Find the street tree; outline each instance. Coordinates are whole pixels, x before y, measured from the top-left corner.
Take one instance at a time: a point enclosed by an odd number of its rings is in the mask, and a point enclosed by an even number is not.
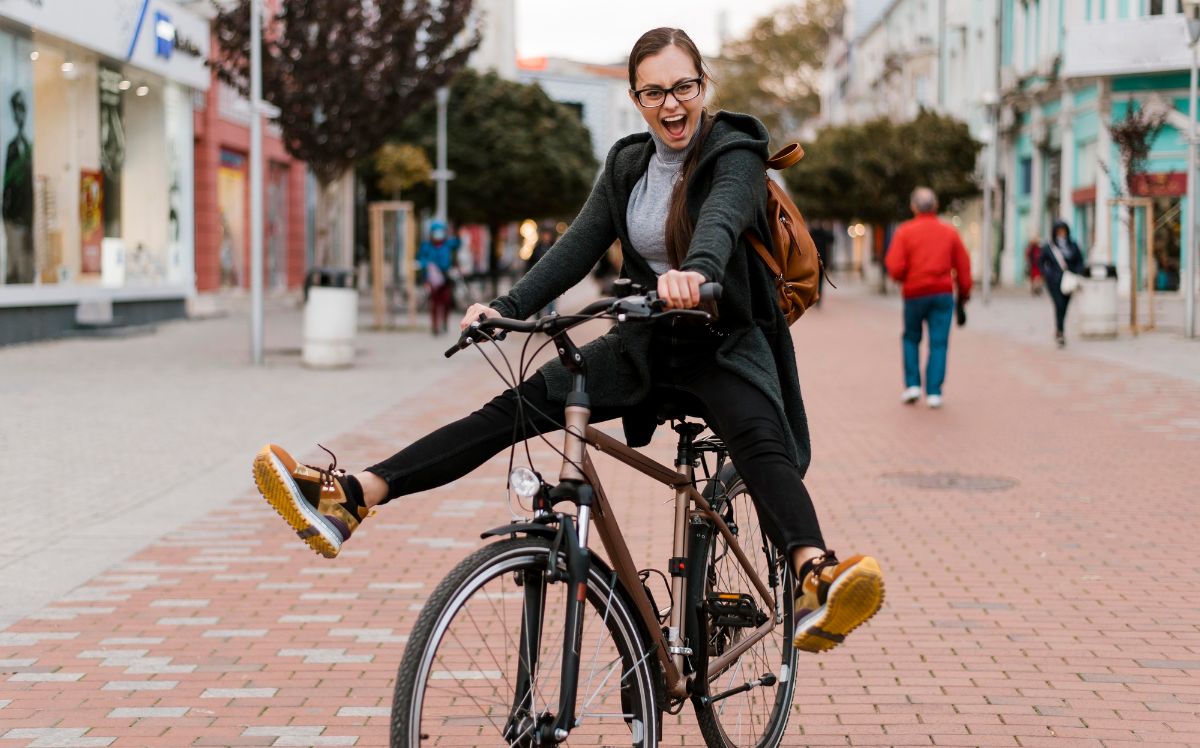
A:
[[[417,185],[431,183],[432,165],[424,149],[411,144],[389,142],[380,147],[375,153],[370,164],[374,171],[375,183],[379,190],[393,199],[399,199],[403,192]]]
[[[805,122],[820,113],[819,79],[831,36],[839,25],[843,11],[843,0],[806,0],[786,5],[759,19],[745,35],[726,44],[714,62],[716,81],[716,103],[724,109],[752,114],[764,122],[776,144],[799,136]]]
[[[919,185],[929,186],[937,193],[942,206],[950,207],[956,202],[979,194],[976,172],[976,160],[982,145],[972,138],[967,125],[950,117],[923,110],[911,121],[899,124],[880,118],[857,124],[825,128],[811,142],[804,144],[807,157],[784,173],[793,197],[806,216],[884,225],[909,218],[909,194]]]
[[[539,86],[507,81],[493,73],[481,74],[469,69],[461,72],[451,85],[447,121],[447,166],[455,175],[448,185],[449,213],[456,222],[488,225],[494,243],[487,264],[496,291],[502,226],[521,219],[574,216],[586,198],[598,169],[589,133],[575,109],[551,100]],[[436,143],[436,108],[429,104],[402,122],[392,135],[397,141],[417,144],[432,152]],[[429,189],[417,187],[410,193],[418,204],[429,206],[433,202]]]
[[[264,100],[278,108],[277,122],[287,152],[310,166],[321,187],[317,230],[318,252],[327,257],[329,250],[331,188],[359,161],[369,156],[385,141],[394,119],[421,106],[463,67],[480,40],[478,31],[470,27],[472,0],[282,0],[274,14],[264,20],[262,52],[262,88]],[[245,94],[249,89],[250,0],[218,4],[213,26],[217,46],[212,63],[219,79]]]
[[[1144,107],[1138,107],[1131,97],[1126,103],[1125,114],[1121,119],[1106,125],[1120,158],[1125,177],[1123,185],[1118,181],[1102,161],[1102,165],[1112,181],[1116,194],[1124,197],[1133,196],[1140,175],[1145,173],[1146,161],[1161,130],[1166,122],[1167,116],[1165,111],[1154,111]]]

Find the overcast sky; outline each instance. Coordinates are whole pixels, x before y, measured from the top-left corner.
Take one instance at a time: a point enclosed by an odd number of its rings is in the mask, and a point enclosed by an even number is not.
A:
[[[719,49],[719,18],[722,11],[726,12],[728,33],[735,38],[748,30],[756,19],[782,4],[784,0],[516,0],[517,28],[516,37],[518,57],[554,56],[587,62],[603,63],[624,62],[632,45],[643,32],[659,26],[671,26],[684,29],[696,43],[703,55],[714,55]]]

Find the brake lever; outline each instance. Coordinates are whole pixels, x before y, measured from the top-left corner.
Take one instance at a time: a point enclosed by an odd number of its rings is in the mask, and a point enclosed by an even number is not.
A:
[[[474,323],[461,333],[459,339],[451,348],[444,352],[444,357],[449,358],[459,351],[465,349],[469,344],[474,343],[489,341],[499,342],[504,340],[507,336],[507,330],[496,330],[493,334],[485,333],[479,329],[479,322]]]

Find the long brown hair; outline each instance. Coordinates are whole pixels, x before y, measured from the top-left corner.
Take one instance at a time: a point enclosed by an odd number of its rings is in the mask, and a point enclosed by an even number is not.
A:
[[[707,109],[702,109],[698,135],[682,166],[680,176],[673,189],[670,201],[665,231],[665,240],[671,267],[679,269],[687,253],[694,227],[687,208],[687,186],[697,165],[704,142],[712,128],[714,118],[707,113]],[[629,54],[628,71],[630,90],[636,89],[636,69],[644,59],[660,52],[667,47],[674,45],[689,55],[701,77],[707,81],[711,79],[699,50],[689,36],[681,29],[660,26],[645,33],[637,41]]]

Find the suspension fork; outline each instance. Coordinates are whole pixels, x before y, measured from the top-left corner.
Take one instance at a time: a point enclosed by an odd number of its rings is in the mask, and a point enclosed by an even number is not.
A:
[[[501,734],[510,745],[518,740],[537,717],[533,700],[534,684],[540,650],[547,575],[545,570],[530,570],[523,573],[522,579],[524,598],[518,656],[518,672],[514,690],[513,705]]]
[[[674,529],[672,557],[669,562],[671,581],[672,606],[666,638],[669,651],[678,673],[684,673],[684,659],[692,654],[686,643],[686,597],[688,575],[695,571],[688,562],[689,531],[689,518],[694,472],[694,459],[693,440],[704,428],[692,423],[683,422],[676,425],[674,429],[679,435],[675,468],[687,480],[677,485],[674,508]]]

